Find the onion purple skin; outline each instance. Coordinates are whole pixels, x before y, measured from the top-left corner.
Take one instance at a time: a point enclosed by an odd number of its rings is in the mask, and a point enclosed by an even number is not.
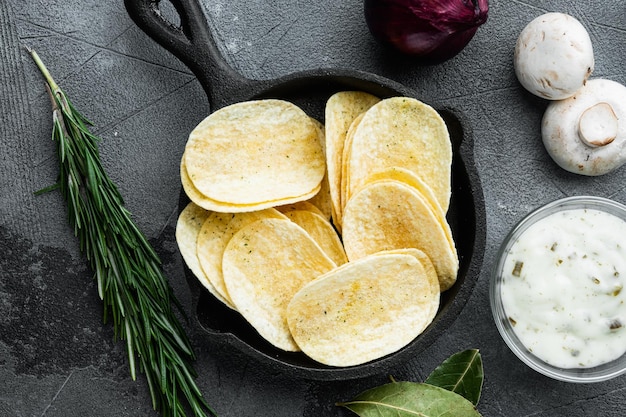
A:
[[[466,46],[473,37],[480,26],[488,20],[488,0],[364,0],[365,20],[372,35],[382,43],[402,53],[413,57],[422,64],[438,64],[455,56]]]

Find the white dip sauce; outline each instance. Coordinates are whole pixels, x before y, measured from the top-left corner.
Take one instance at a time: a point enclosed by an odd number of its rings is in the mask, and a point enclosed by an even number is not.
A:
[[[626,352],[626,292],[623,288],[626,277],[626,222],[611,214],[593,209],[572,209],[551,214],[528,228],[512,245],[505,259],[501,292],[504,310],[521,342],[535,355],[551,365],[563,368],[583,368],[596,366],[614,360]]]

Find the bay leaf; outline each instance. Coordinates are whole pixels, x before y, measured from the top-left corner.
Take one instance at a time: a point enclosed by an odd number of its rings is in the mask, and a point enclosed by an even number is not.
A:
[[[365,391],[352,400],[336,404],[349,409],[361,417],[481,417],[473,404],[463,397],[451,391],[430,384],[410,382],[393,382]]]
[[[482,359],[480,353],[477,349],[469,349],[457,353],[451,356],[435,369],[424,382],[433,385],[443,388],[461,395],[475,405],[479,403],[484,377]]]

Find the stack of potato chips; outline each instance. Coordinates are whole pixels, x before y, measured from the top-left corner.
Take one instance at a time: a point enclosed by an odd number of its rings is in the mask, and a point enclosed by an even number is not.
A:
[[[332,366],[351,366],[374,360],[401,349],[422,333],[437,315],[441,293],[454,284],[458,270],[458,256],[446,217],[451,191],[452,146],[445,123],[433,108],[415,99],[404,97],[381,99],[360,91],[334,93],[327,101],[324,126],[290,102],[272,99],[242,102],[218,110],[201,122],[191,133],[181,161],[181,183],[191,202],[180,214],[175,237],[187,266],[216,298],[242,315],[263,338],[285,351],[301,351],[318,362]]]

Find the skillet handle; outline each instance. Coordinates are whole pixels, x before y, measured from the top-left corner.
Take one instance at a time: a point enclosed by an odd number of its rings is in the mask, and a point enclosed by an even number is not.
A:
[[[179,27],[168,21],[163,16],[159,8],[160,0],[125,0],[125,6],[130,17],[146,34],[179,59],[193,72],[206,92],[211,107],[218,103],[217,98],[227,96],[231,89],[240,87],[251,82],[234,70],[223,58],[209,29],[202,7],[197,0],[169,0],[174,7],[179,16],[181,23]]]

